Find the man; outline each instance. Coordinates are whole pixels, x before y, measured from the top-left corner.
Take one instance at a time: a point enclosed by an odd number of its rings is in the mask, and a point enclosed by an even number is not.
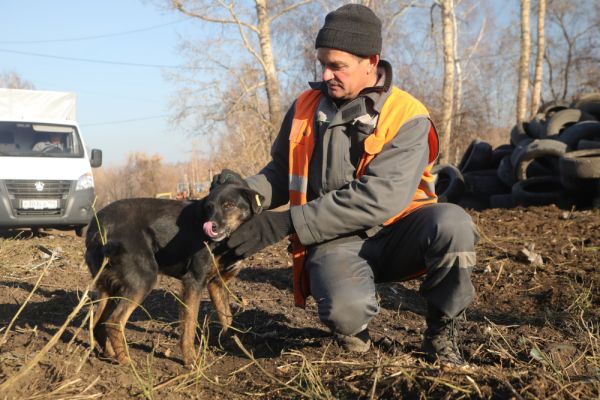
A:
[[[63,151],[63,145],[61,141],[61,135],[57,133],[51,133],[49,139],[49,140],[42,141],[38,142],[33,146],[32,150],[40,152],[54,152]]]
[[[437,155],[438,138],[425,107],[410,95],[392,86],[392,70],[390,64],[380,59],[381,45],[381,21],[368,7],[350,3],[328,14],[316,40],[317,57],[323,68],[322,81],[314,84],[296,100],[286,115],[272,149],[272,160],[258,174],[247,179],[247,183],[265,197],[264,208],[275,208],[290,201],[290,209],[282,212],[268,211],[258,215],[235,231],[226,244],[239,256],[246,257],[292,234],[294,247],[294,288],[296,305],[302,306],[309,292],[315,298],[320,319],[331,329],[339,343],[349,351],[366,352],[370,346],[368,323],[378,312],[375,282],[401,281],[425,274],[420,291],[427,301],[427,328],[422,347],[428,359],[461,366],[464,362],[456,343],[456,319],[475,297],[470,275],[475,259],[474,245],[478,237],[471,219],[463,209],[453,204],[437,204],[430,170]],[[224,172],[215,181],[223,180]]]

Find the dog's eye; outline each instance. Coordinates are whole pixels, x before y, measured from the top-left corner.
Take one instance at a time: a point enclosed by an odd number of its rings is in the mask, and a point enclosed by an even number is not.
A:
[[[232,202],[226,202],[224,203],[223,203],[222,207],[224,208],[222,209],[228,210],[232,209],[234,207],[234,203]]]

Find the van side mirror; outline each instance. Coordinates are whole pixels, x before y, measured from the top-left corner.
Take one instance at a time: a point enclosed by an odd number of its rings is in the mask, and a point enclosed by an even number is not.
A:
[[[92,149],[91,152],[90,164],[92,168],[96,168],[101,166],[102,164],[102,151],[99,149]]]

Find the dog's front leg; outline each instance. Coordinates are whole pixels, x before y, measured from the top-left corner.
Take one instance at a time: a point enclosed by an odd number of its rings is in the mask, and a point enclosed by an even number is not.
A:
[[[232,320],[232,315],[229,303],[229,293],[223,282],[219,277],[214,277],[208,284],[208,290],[213,306],[216,310],[218,319],[224,332],[231,326]]]

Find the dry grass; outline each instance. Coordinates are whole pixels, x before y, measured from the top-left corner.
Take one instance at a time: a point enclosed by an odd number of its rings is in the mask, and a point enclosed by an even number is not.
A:
[[[0,240],[0,274],[5,282],[12,282],[15,301],[14,312],[0,328],[0,398],[63,399],[120,398],[230,398],[294,398],[317,399],[440,398],[591,399],[600,396],[600,325],[598,319],[598,298],[597,277],[585,280],[563,272],[583,262],[590,264],[598,263],[597,244],[576,235],[565,233],[565,244],[556,244],[566,255],[564,260],[552,252],[554,259],[527,276],[527,285],[518,286],[520,299],[539,299],[539,319],[519,323],[503,322],[497,318],[484,316],[479,322],[467,321],[464,347],[471,365],[469,369],[446,369],[424,362],[415,350],[404,346],[390,350],[379,344],[368,356],[345,355],[327,340],[316,341],[320,347],[284,347],[280,354],[257,355],[259,339],[282,336],[282,331],[261,333],[245,325],[235,328],[232,335],[221,337],[211,316],[206,313],[198,325],[196,364],[189,370],[178,365],[177,339],[173,319],[156,317],[156,307],[145,310],[143,321],[133,321],[127,331],[128,347],[134,362],[127,366],[120,366],[98,358],[90,332],[95,302],[90,294],[93,281],[76,291],[77,296],[61,322],[50,328],[20,322],[31,308],[48,301],[48,290],[60,286],[56,277],[80,255],[82,249],[69,249],[52,253],[51,258],[40,259],[37,241],[19,237]],[[536,242],[541,252],[545,252],[543,241],[536,241],[535,234],[518,237],[504,232],[491,232],[483,219],[478,219],[483,238],[479,250],[482,262],[479,283],[483,293],[518,294],[510,285],[520,283],[526,278],[515,271],[520,266],[514,262],[515,249],[522,243]],[[238,317],[258,306],[245,302],[254,293],[241,293],[236,287],[228,289],[238,298]],[[542,297],[546,285],[542,278],[556,269],[556,281],[560,288],[550,297]],[[178,300],[170,289],[165,289],[166,297]],[[83,265],[78,265],[84,281],[87,273]],[[267,320],[259,318],[257,327],[268,324]],[[567,257],[579,253],[578,263]],[[514,303],[516,311],[522,303]],[[487,301],[484,295],[480,307]]]

